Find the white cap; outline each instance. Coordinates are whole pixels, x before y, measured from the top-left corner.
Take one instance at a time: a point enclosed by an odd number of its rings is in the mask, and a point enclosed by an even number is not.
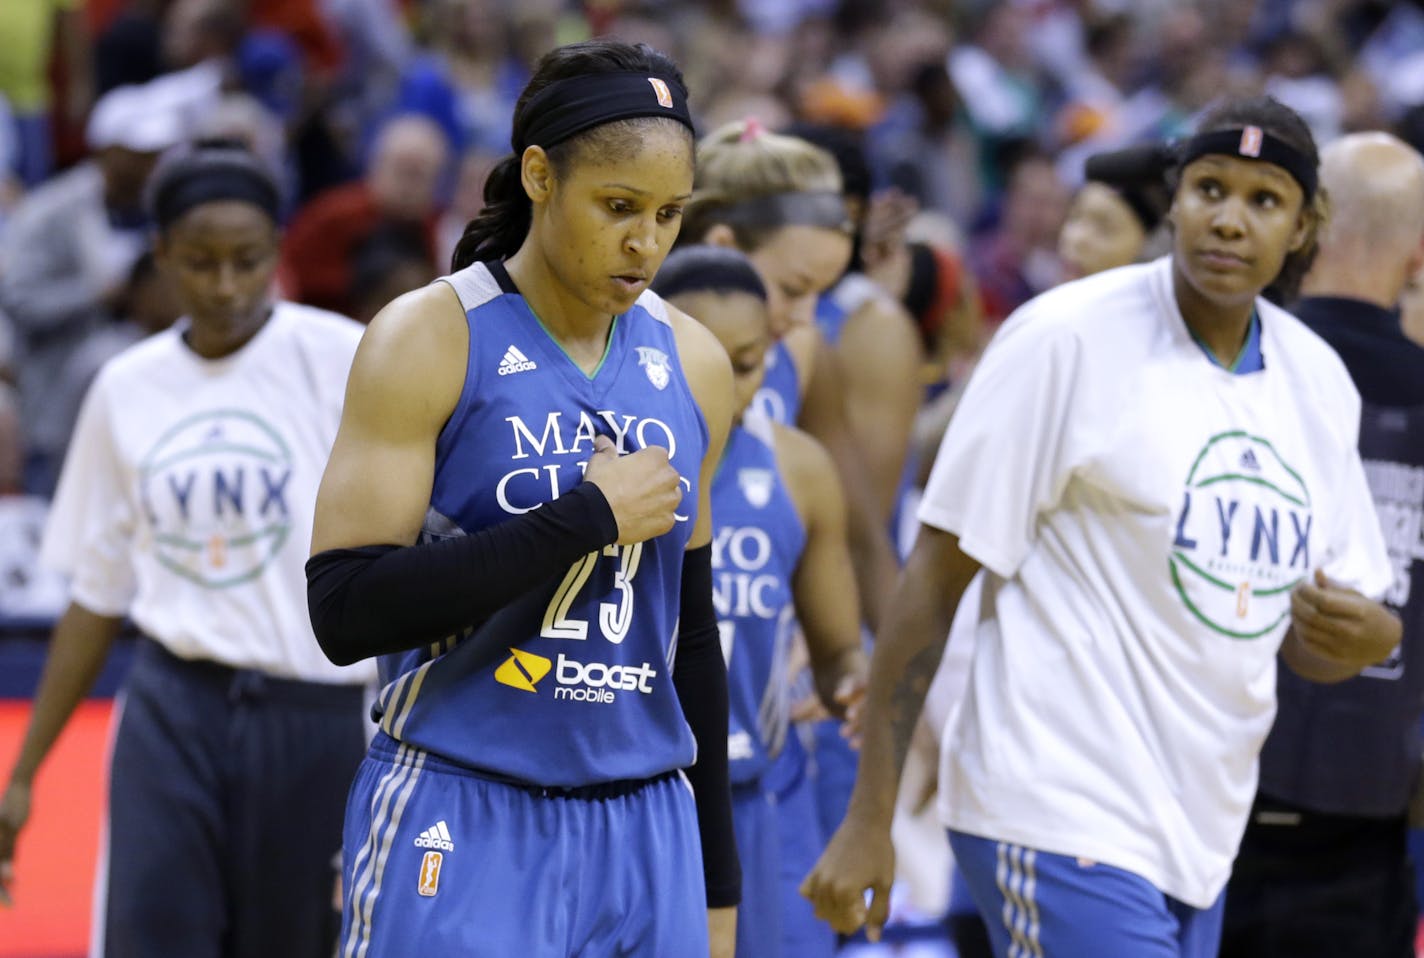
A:
[[[152,96],[145,86],[131,85],[114,88],[104,94],[96,103],[89,118],[86,131],[86,140],[90,149],[96,151],[109,147],[118,147],[141,153],[158,153],[178,144],[184,139],[180,114],[170,104]]]

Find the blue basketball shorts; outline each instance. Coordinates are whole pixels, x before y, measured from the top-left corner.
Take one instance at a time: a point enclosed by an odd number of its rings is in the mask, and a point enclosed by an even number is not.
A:
[[[985,920],[996,958],[1197,958],[1215,958],[1221,935],[1224,893],[1210,909],[1196,909],[1170,897],[1139,876],[1118,868],[952,831],[950,844],[977,906]]]
[[[775,783],[778,828],[780,835],[780,894],[782,947],[781,954],[790,958],[828,958],[836,953],[837,943],[835,933],[826,922],[816,918],[812,904],[799,893],[800,885],[813,868],[825,847],[826,837],[821,828],[814,782],[807,773],[807,756],[796,735],[792,734],[767,775],[767,781]]]
[[[778,958],[782,955],[779,887],[781,854],[776,799],[758,780],[732,786],[732,805],[736,839],[742,874],[742,895],[737,917],[736,955],[740,958]]]
[[[343,856],[343,918],[339,955],[346,958],[416,955],[458,955],[464,958],[488,958],[616,955],[655,958],[706,958],[708,951],[705,892],[695,805],[689,786],[679,773],[630,786],[582,790],[577,797],[494,780],[378,733],[352,785],[345,822]]]

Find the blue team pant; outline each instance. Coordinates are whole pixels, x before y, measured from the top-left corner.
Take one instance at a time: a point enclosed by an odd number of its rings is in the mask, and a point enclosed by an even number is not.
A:
[[[782,955],[780,910],[780,842],[776,797],[765,789],[761,779],[732,787],[733,816],[742,876],[742,896],[737,918],[736,955],[740,958],[778,958]]]
[[[1221,935],[1224,895],[1209,909],[1196,909],[1162,893],[1145,879],[1125,870],[970,835],[950,831],[951,847],[981,914],[985,918],[996,958],[1212,958],[1216,956]]]
[[[767,785],[774,788],[780,837],[780,889],[782,954],[788,958],[828,958],[837,951],[836,935],[827,923],[816,918],[811,903],[799,894],[799,887],[814,866],[825,846],[826,838],[821,828],[813,781],[806,772],[807,757],[794,730],[766,777]]]
[[[690,788],[679,773],[631,786],[610,786],[596,797],[572,797],[490,779],[378,733],[357,775],[348,803],[343,852],[343,920],[339,954],[344,958],[420,955],[472,958],[541,958],[621,956],[656,958],[706,958],[708,946],[704,881],[695,806]]]

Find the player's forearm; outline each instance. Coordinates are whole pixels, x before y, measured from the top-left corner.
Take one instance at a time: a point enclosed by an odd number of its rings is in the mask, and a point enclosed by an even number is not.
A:
[[[29,726],[10,780],[26,786],[30,783],[78,704],[92,688],[106,660],[113,641],[121,626],[121,618],[99,615],[71,602],[55,627],[40,684],[35,696]]]
[[[941,660],[956,608],[978,565],[970,562],[960,566],[944,567],[932,550],[917,547],[899,579],[885,623],[875,642],[868,681],[859,770],[850,806],[857,813],[888,825],[892,816],[902,770],[925,699]]]

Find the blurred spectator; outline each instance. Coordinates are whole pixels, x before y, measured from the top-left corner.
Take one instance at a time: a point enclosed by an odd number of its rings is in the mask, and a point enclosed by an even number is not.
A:
[[[899,124],[888,123],[873,135],[872,142],[880,144],[877,152],[890,181],[917,199],[922,206],[949,213],[959,224],[972,224],[983,205],[985,192],[980,170],[980,142],[942,58],[920,64],[910,80],[910,94],[891,110],[901,115]]]
[[[438,189],[450,153],[444,133],[434,122],[422,116],[406,115],[391,119],[378,136],[365,178],[324,192],[298,211],[283,242],[280,282],[290,299],[349,315],[356,309],[352,299],[355,251],[383,224],[405,224],[418,230],[424,241],[429,262],[434,263]]]
[[[17,394],[12,386],[0,383],[0,622],[13,623],[17,620],[54,618],[63,609],[68,593],[68,583],[61,575],[40,568],[38,561],[39,546],[48,509],[48,500],[43,497],[23,494],[22,485],[24,450]]]
[[[134,264],[146,247],[148,223],[142,205],[143,186],[160,153],[181,140],[180,120],[170,111],[153,108],[143,87],[122,87],[106,93],[95,106],[86,135],[94,157],[35,189],[16,209],[0,248],[5,268],[0,278],[0,305],[13,321],[18,332],[19,384],[22,417],[28,442],[27,489],[41,494],[50,492],[64,451],[65,422],[58,411],[67,406],[59,394],[62,368],[76,348],[104,323],[125,290]]]
[[[408,226],[389,224],[376,229],[354,252],[352,290],[353,318],[364,324],[368,323],[384,306],[402,294],[429,284],[437,278],[437,268],[431,261],[421,231]]]
[[[955,86],[962,96],[976,127],[996,139],[1007,140],[1034,136],[1044,115],[1041,89],[1026,43],[1028,15],[1024,6],[1012,3],[983,4],[973,17],[970,42],[956,48],[949,59],[949,69]]]
[[[96,35],[94,42],[94,70],[96,94],[100,95],[119,86],[147,83],[164,70],[162,47],[162,29],[158,12],[147,5],[134,4],[123,9]]]
[[[81,122],[92,98],[93,85],[88,37],[81,0],[5,0],[0,3],[0,37],[4,37],[4,52],[0,59],[0,92],[10,103],[20,148],[16,171],[26,185],[35,186],[49,174],[52,162],[51,92],[49,78],[50,57],[57,48],[64,66],[66,97],[62,106],[65,118],[75,125]]]
[[[974,242],[969,259],[982,295],[986,319],[997,324],[1017,307],[1057,283],[1060,277],[1056,252],[1058,234],[1066,212],[1067,194],[1050,157],[1029,147],[1008,168],[1008,180],[997,225]]]
[[[167,329],[179,318],[180,308],[170,285],[159,273],[152,252],[145,251],[134,264],[125,287],[115,300],[107,322],[93,331],[73,349],[61,368],[53,391],[56,408],[51,411],[57,430],[58,448],[67,448],[85,395],[101,367],[111,358],[145,337]]]
[[[437,228],[435,264],[443,273],[451,264],[454,251],[468,223],[478,215],[484,205],[484,185],[494,166],[507,151],[507,147],[493,152],[475,148],[467,149],[459,162],[450,202],[440,218]]]
[[[228,140],[239,143],[260,160],[277,178],[282,188],[284,201],[291,202],[294,196],[294,173],[288,156],[285,132],[279,119],[259,101],[248,93],[225,93],[192,126],[193,140]]]
[[[0,95],[0,236],[2,236],[11,211],[23,194],[24,186],[16,171],[20,152],[19,143],[8,102],[3,95]]]

